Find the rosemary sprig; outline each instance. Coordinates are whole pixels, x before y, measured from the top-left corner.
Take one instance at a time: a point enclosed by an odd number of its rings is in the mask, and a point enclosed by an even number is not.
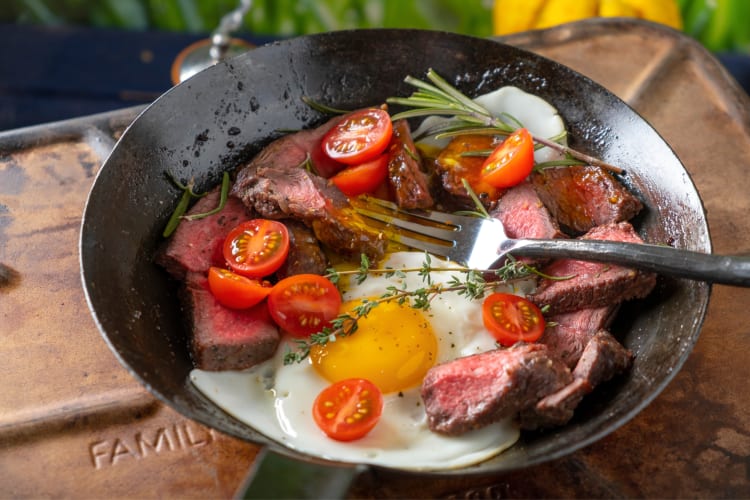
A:
[[[169,237],[177,228],[181,219],[188,208],[192,199],[204,196],[208,193],[194,193],[194,178],[191,178],[185,185],[179,181],[169,172],[165,172],[168,178],[183,192],[179,202],[169,219],[162,234],[163,237]]]
[[[562,158],[564,159],[552,160],[535,164],[533,168],[536,171],[540,171],[549,168],[583,165],[584,163],[578,160],[570,158]]]
[[[176,187],[178,187],[183,192],[179,202],[169,219],[162,234],[164,238],[169,237],[177,228],[181,220],[198,220],[220,212],[224,207],[226,203],[230,186],[230,178],[227,172],[223,173],[219,204],[215,208],[209,211],[201,213],[188,215],[184,215],[188,208],[192,199],[205,196],[209,192],[197,193],[194,190],[194,179],[192,178],[185,184],[181,183],[169,172],[164,172]]]
[[[219,204],[213,209],[209,211],[201,213],[188,215],[183,217],[186,220],[198,220],[219,213],[224,207],[227,201],[230,184],[230,177],[227,171],[223,173]]]
[[[387,99],[388,103],[413,108],[392,116],[393,120],[434,115],[447,115],[457,119],[456,123],[444,124],[430,131],[431,135],[436,129],[438,134],[466,133],[467,125],[476,128],[477,125],[495,130],[500,134],[507,134],[518,128],[518,121],[508,116],[494,116],[485,108],[467,97],[437,74],[433,69],[428,69],[427,76],[431,84],[410,76],[405,77],[405,82],[419,89],[408,98],[394,97]],[[533,140],[538,143],[591,165],[599,166],[616,173],[623,173],[622,169],[594,157],[561,144],[552,139],[532,135]]]
[[[301,100],[313,109],[314,109],[324,114],[338,115],[343,114],[350,112],[350,110],[344,110],[336,108],[331,107],[316,101],[308,96],[302,96]]]

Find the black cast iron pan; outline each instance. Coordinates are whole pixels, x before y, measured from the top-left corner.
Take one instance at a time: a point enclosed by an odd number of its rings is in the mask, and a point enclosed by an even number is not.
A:
[[[392,96],[407,96],[414,90],[402,81],[407,74],[422,78],[431,67],[470,96],[512,84],[544,98],[557,107],[566,122],[572,146],[626,169],[626,180],[642,198],[647,208],[636,223],[645,240],[703,252],[712,251],[703,206],[692,182],[675,154],[650,125],[614,95],[574,71],[541,57],[494,41],[438,32],[407,30],[364,30],[307,36],[264,46],[202,72],[167,92],[152,104],[127,129],[97,175],[85,209],[80,243],[82,276],[89,303],[102,334],[119,360],[157,397],[187,417],[231,435],[265,445],[267,450],[312,464],[322,461],[286,450],[215,407],[192,388],[187,376],[192,367],[173,282],[151,261],[166,223],[180,196],[163,172],[170,171],[179,179],[195,178],[199,191],[218,183],[222,173],[248,158],[283,131],[316,126],[326,118],[302,102],[303,95],[343,110],[377,104]],[[424,474],[483,474],[520,468],[561,457],[599,439],[625,423],[657,396],[680,368],[697,340],[709,299],[709,284],[663,278],[650,298],[627,306],[612,328],[637,355],[633,370],[584,401],[570,425],[552,431],[524,434],[518,444],[495,458],[472,468]],[[342,464],[330,464],[347,476],[359,470]]]

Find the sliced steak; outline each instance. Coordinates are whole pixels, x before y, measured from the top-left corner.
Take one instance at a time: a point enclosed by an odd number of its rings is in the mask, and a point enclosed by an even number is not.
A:
[[[223,242],[230,231],[241,222],[253,218],[254,214],[236,197],[229,196],[223,209],[218,213],[204,218],[191,221],[183,220],[173,234],[157,252],[154,260],[162,266],[176,279],[183,279],[188,272],[207,272],[210,266],[224,266],[224,260],[222,250]],[[217,207],[220,199],[220,186],[197,201],[187,214],[205,213]]]
[[[315,143],[310,143],[310,149],[300,147],[292,134],[276,140],[267,146],[246,165],[240,169],[231,192],[264,218],[280,218],[295,216],[306,218],[324,216],[326,201],[320,192],[320,186],[326,182],[302,167]],[[322,126],[324,129],[328,124]]]
[[[502,222],[508,237],[513,238],[527,238],[544,239],[559,238],[564,236],[557,223],[551,216],[534,189],[529,182],[525,181],[520,184],[506,191],[499,200],[496,206],[490,214]]]
[[[563,226],[576,232],[583,233],[596,226],[629,220],[642,209],[642,203],[610,173],[604,169],[594,166],[567,166],[546,168],[532,173],[531,181],[540,198],[556,220]]]
[[[399,120],[393,123],[393,135],[388,150],[389,157],[388,168],[388,178],[389,190],[393,199],[400,207],[409,209],[426,208],[432,207],[434,202],[429,190],[429,185],[427,177],[423,171],[420,157],[413,142],[407,120]]]
[[[273,356],[280,342],[280,336],[278,328],[270,317],[265,303],[246,310],[233,310],[220,305],[208,289],[207,278],[198,273],[189,273],[186,279],[183,302],[188,308],[191,335],[190,348],[196,368],[213,371],[240,370],[248,368]]]
[[[593,308],[617,304],[623,301],[644,297],[649,294],[656,284],[656,275],[616,265],[568,259],[559,259],[542,268],[542,273],[548,276],[572,278],[558,280],[542,279],[538,288],[529,298],[540,307],[547,307],[549,314],[556,314],[584,308]],[[643,242],[628,222],[597,226],[585,235],[584,239],[608,240],[639,243]]]
[[[344,257],[358,259],[361,254],[365,254],[374,263],[378,261],[383,257],[388,241],[379,231],[370,227],[362,217],[354,211],[346,200],[340,203],[334,199],[327,207],[326,216],[319,218],[315,218],[309,221],[316,237],[323,246]],[[331,196],[343,196],[337,190]]]
[[[288,255],[284,263],[280,269],[275,272],[279,279],[297,274],[317,274],[324,275],[328,266],[327,260],[312,230],[301,222],[290,219],[285,219],[282,221],[287,228],[290,236],[290,246]]]
[[[329,184],[327,180],[305,169],[302,165],[312,148],[319,147],[320,138],[341,118],[335,118],[313,131],[305,131],[280,138],[270,144],[238,172],[232,193],[263,217],[275,219],[290,218],[299,219],[313,229],[316,237],[325,245],[348,256],[358,257],[362,252],[375,261],[383,255],[386,242],[377,231],[370,229],[351,208],[347,198],[334,186]]]
[[[572,381],[571,371],[560,360],[550,355],[546,346],[539,344],[518,344],[508,349],[500,349],[461,358],[435,366],[427,374],[422,385],[421,392],[430,429],[443,434],[456,435],[485,426],[507,417],[513,416],[525,409],[536,404],[541,398],[562,388]]]
[[[599,330],[589,341],[573,373],[574,381],[558,391],[544,397],[535,405],[520,413],[521,428],[528,429],[546,428],[564,425],[573,417],[575,409],[581,401],[585,395],[589,394],[598,385],[627,370],[631,367],[633,359],[633,353],[625,348],[610,334],[604,330]]]
[[[589,341],[597,331],[607,327],[613,319],[618,308],[617,306],[603,306],[595,308],[587,308],[565,313],[550,316],[546,318],[548,325],[538,342],[542,343],[548,346],[551,352],[563,360],[572,370],[575,366]]]
[[[340,121],[342,117],[334,117],[320,126],[280,137],[266,146],[246,165],[239,170],[232,192],[248,206],[253,208],[265,218],[279,218],[287,215],[308,216],[323,215],[326,200],[321,196],[318,188],[321,184],[325,184],[324,177],[330,176],[338,167],[328,167],[323,165],[321,160],[313,167],[324,172],[313,174],[303,167],[307,160],[320,157],[322,139],[328,131]]]
[[[495,136],[479,134],[475,135],[468,134],[455,137],[439,154],[434,162],[435,170],[439,177],[443,190],[449,195],[450,199],[441,199],[441,202],[450,207],[473,209],[475,205],[463,184],[463,179],[467,180],[472,189],[487,207],[491,206],[501,195],[503,190],[497,189],[481,180],[481,169],[486,157],[470,153],[492,150],[496,145]]]
[[[575,410],[585,395],[589,394],[592,390],[591,386],[583,379],[574,379],[571,383],[559,390],[541,399],[537,404],[522,411],[519,415],[519,422],[522,429],[531,430],[542,428],[549,428],[564,425],[573,417]]]
[[[624,347],[621,343],[605,330],[599,330],[587,345],[580,359],[573,372],[575,378],[584,379],[592,388],[631,368],[634,357],[632,352]]]

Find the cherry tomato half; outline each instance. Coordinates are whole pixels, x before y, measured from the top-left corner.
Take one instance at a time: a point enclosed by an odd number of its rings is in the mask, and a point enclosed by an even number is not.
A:
[[[389,155],[383,154],[375,159],[356,166],[349,167],[335,175],[331,180],[345,195],[351,197],[366,193],[370,193],[376,190],[380,184],[384,181],[388,173],[388,169]]]
[[[301,274],[288,277],[275,284],[268,298],[268,308],[271,316],[280,328],[297,337],[305,337],[321,331],[325,327],[330,326],[330,321],[338,316],[342,300],[339,291],[331,281],[319,275],[311,274]]]
[[[230,232],[224,242],[223,253],[229,267],[236,273],[253,278],[261,278],[269,275],[276,271],[284,262],[289,252],[290,240],[288,231],[285,225],[277,221],[264,219],[253,219],[240,224]]]
[[[383,405],[383,395],[376,385],[368,380],[352,378],[340,381],[333,384],[322,391],[315,400],[313,407],[313,416],[316,423],[330,438],[340,441],[351,441],[365,436],[378,422],[382,413]]]
[[[524,298],[516,295],[504,293],[493,293],[485,298],[482,309],[484,325],[502,346],[511,346],[518,342],[534,342],[540,338],[545,328],[545,323],[542,313],[536,305]]]
[[[524,180],[530,174],[534,164],[534,144],[531,136],[527,129],[521,128],[511,134],[499,145],[493,151],[482,166],[482,180],[497,188],[505,188],[515,186]]]
[[[385,110],[377,108],[369,108],[352,112],[346,116],[324,136],[322,143],[323,150],[330,158],[348,165],[358,165],[373,159],[383,153],[390,142],[392,131],[392,123],[389,115]]]
[[[271,291],[271,283],[258,281],[232,272],[226,269],[215,267],[210,267],[208,277],[209,289],[220,304],[233,309],[246,309],[258,304],[268,296]]]

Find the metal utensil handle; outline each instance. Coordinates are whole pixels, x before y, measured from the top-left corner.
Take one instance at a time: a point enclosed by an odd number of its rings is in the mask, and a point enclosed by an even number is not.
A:
[[[744,287],[750,287],[750,256],[728,256],[703,253],[650,244],[640,244],[592,240],[530,240],[509,240],[509,244],[500,249],[502,254],[510,253],[516,256],[539,257],[562,257],[613,263],[687,279]]]
[[[264,446],[257,455],[246,477],[234,495],[235,499],[293,498],[298,499],[342,499],[347,497],[347,493],[357,476],[368,468],[364,465],[325,465],[308,460],[294,459],[271,450]]]
[[[240,0],[240,4],[237,8],[223,16],[220,21],[219,25],[212,35],[211,39],[212,45],[210,49],[210,55],[213,61],[217,62],[223,59],[226,54],[231,42],[231,34],[240,28],[245,16],[252,6],[252,0]]]

